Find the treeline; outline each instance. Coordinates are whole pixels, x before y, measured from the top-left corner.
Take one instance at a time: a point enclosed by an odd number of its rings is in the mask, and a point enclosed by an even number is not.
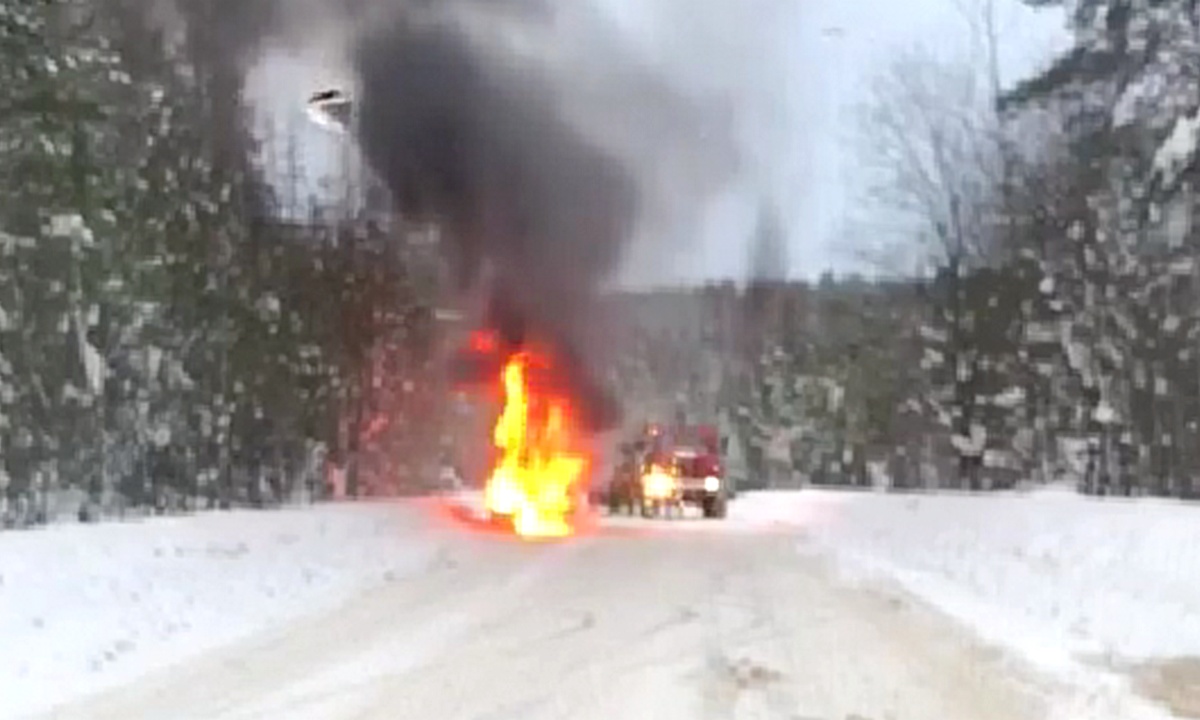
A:
[[[869,484],[868,464],[902,457],[911,450],[915,459],[933,435],[914,418],[909,402],[921,380],[919,331],[925,309],[919,284],[908,281],[877,283],[828,277],[817,283],[768,280],[741,287],[728,283],[701,288],[639,293],[622,298],[637,312],[622,341],[624,354],[613,376],[630,401],[626,407],[633,427],[647,420],[669,421],[681,415],[698,422],[717,423],[730,439],[751,487],[790,487],[809,482],[839,484]]]
[[[153,4],[128,0],[0,1],[0,225],[0,526],[27,526],[68,510],[86,519],[102,514],[270,504],[322,494],[324,453],[349,469],[350,490],[358,491],[357,459],[369,443],[385,443],[396,416],[423,403],[417,388],[432,325],[427,282],[416,274],[405,247],[387,242],[387,229],[347,220],[300,232],[276,219],[283,213],[263,174],[243,88],[245,56],[238,38],[254,33],[256,3],[229,4],[208,0]],[[79,499],[62,508],[66,489]]]
[[[1193,2],[1130,3],[1123,0],[1088,0],[1066,4],[1076,42],[1041,73],[1005,87],[1000,81],[991,3],[968,4],[982,63],[919,49],[899,54],[883,74],[861,117],[869,190],[848,233],[858,231],[867,252],[903,252],[922,261],[911,282],[831,281],[813,286],[761,281],[744,292],[724,291],[730,311],[706,311],[704,323],[719,325],[722,314],[742,313],[719,350],[729,359],[722,410],[740,418],[763,473],[777,483],[807,480],[984,489],[1032,481],[1073,480],[1087,493],[1195,497],[1200,490],[1200,240],[1195,221],[1200,98],[1192,71],[1200,41],[1200,11]]]
[[[1196,121],[1200,98],[1188,77],[1200,34],[1196,4],[1180,1],[1148,5],[1115,0],[1087,0],[1075,4],[1029,2],[1065,8],[1075,39],[1073,47],[1037,75],[1004,89],[994,65],[955,81],[954,70],[927,57],[910,58],[891,79],[901,81],[899,97],[884,95],[863,129],[876,128],[894,148],[917,158],[918,170],[891,165],[891,198],[905,204],[934,249],[937,269],[925,327],[928,390],[921,399],[927,413],[949,429],[958,457],[959,484],[977,488],[990,451],[1011,457],[1024,477],[1049,478],[1080,456],[1078,478],[1087,493],[1195,496],[1200,468],[1200,277],[1195,261],[1200,240],[1195,230]],[[963,104],[963,86],[976,89]],[[895,120],[915,119],[903,130]]]

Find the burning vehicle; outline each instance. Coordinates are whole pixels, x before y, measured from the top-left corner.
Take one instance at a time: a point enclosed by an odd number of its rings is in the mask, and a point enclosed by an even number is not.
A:
[[[353,98],[341,89],[324,89],[307,98],[306,110],[315,123],[350,137],[369,168],[388,189],[394,212],[413,225],[436,227],[447,270],[444,283],[453,295],[482,299],[480,313],[465,313],[474,332],[445,359],[453,383],[497,400],[491,437],[479,440],[494,447],[483,491],[490,514],[509,519],[517,533],[525,537],[570,535],[595,463],[594,438],[619,426],[619,405],[603,383],[607,353],[605,307],[599,297],[622,265],[638,225],[679,217],[689,198],[716,192],[736,164],[725,123],[714,125],[700,104],[633,65],[613,74],[610,85],[577,82],[569,64],[557,67],[554,17],[560,4],[545,4],[545,13],[504,13],[493,3],[415,3],[398,5],[354,35],[345,60],[354,78]],[[510,36],[496,24],[512,23],[547,39],[543,53],[515,52]],[[611,91],[638,98],[637,102],[611,103]],[[608,121],[609,113],[630,112],[623,122]],[[612,56],[598,53],[594,60],[611,66]]]
[[[483,484],[485,506],[490,517],[507,523],[522,537],[562,537],[572,534],[574,516],[585,507],[589,473],[594,461],[589,437],[614,425],[619,413],[616,399],[604,389],[581,359],[588,350],[579,330],[588,326],[586,290],[592,282],[561,283],[579,270],[566,265],[537,269],[547,257],[529,258],[517,268],[512,265],[518,250],[480,245],[479,229],[454,229],[453,216],[440,218],[460,240],[452,265],[472,276],[460,280],[468,287],[484,287],[485,300],[476,328],[447,360],[449,378],[457,388],[495,396],[499,407],[490,440],[493,445],[489,473]],[[342,90],[328,89],[310,95],[305,110],[317,125],[339,132],[358,132],[360,110]],[[422,203],[410,208],[414,216],[421,216],[430,197],[422,192],[419,202],[396,181],[391,184],[399,188],[398,204]],[[594,231],[598,224],[582,217],[577,227]],[[600,186],[591,194],[604,198],[609,191]],[[499,224],[486,230],[497,233],[508,228]],[[582,162],[596,167],[601,161],[589,158]],[[437,164],[420,174],[428,178]],[[548,213],[557,216],[565,204]],[[367,121],[374,116],[368,105]],[[443,119],[452,130],[451,117]]]
[[[572,534],[575,516],[584,509],[588,475],[594,461],[588,441],[589,424],[583,397],[564,382],[563,362],[548,348],[531,342],[502,342],[498,333],[478,329],[452,365],[458,383],[499,391],[500,411],[491,436],[494,447],[489,473],[484,484],[484,506],[489,517],[508,524],[521,537],[563,537]]]

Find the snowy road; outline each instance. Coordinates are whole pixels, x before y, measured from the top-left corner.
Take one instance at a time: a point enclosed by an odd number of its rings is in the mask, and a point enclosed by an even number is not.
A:
[[[58,709],[51,717],[125,720],[131,718],[246,720],[253,718],[426,720],[430,718],[492,719],[591,718],[849,720],[956,718],[962,720],[1031,720],[1045,717],[1039,689],[1015,672],[1012,663],[933,611],[900,596],[840,584],[818,555],[796,554],[797,535],[778,531],[732,532],[718,523],[684,522],[666,527],[628,523],[562,544],[530,545],[475,533],[445,532],[436,560],[427,569],[361,594],[328,615],[306,619],[164,670],[126,687]]]

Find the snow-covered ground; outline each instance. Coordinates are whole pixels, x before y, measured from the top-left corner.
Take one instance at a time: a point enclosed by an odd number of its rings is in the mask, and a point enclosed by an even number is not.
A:
[[[0,717],[13,718],[44,709],[49,702],[113,686],[201,652],[332,606],[363,588],[422,568],[435,552],[429,534],[412,533],[413,509],[402,504],[345,505],[270,512],[235,512],[97,525],[62,525],[31,531],[0,533]]]
[[[846,573],[862,578],[883,576],[903,583],[908,589],[1015,650],[1044,669],[1074,668],[1079,660],[1119,663],[1200,654],[1200,506],[1155,499],[1126,500],[1086,498],[1062,486],[1020,493],[970,494],[908,494],[829,490],[752,492],[731,503],[728,523],[687,522],[671,526],[677,530],[749,531],[774,528],[804,533],[802,547],[835,556]],[[483,512],[478,494],[462,493],[457,501]],[[611,524],[638,525],[644,521],[622,517],[611,519]]]
[[[836,561],[851,581],[896,582],[978,632],[986,641],[1009,648],[1048,676],[1073,682],[1081,677],[1128,678],[1123,670],[1144,660],[1200,654],[1200,508],[1167,501],[1100,501],[1061,491],[969,496],[806,490],[798,492],[748,493],[734,502],[726,522],[698,520],[657,523],[636,518],[612,518],[606,525],[656,527],[666,532],[797,534],[800,551]],[[436,565],[444,536],[427,530],[428,512],[414,503],[332,505],[275,512],[235,512],[92,526],[64,525],[36,531],[0,533],[0,718],[46,710],[47,704],[131,681],[148,672],[286,624],[362,595],[361,591]],[[1117,717],[1082,707],[1074,717]],[[478,494],[464,493],[457,502],[478,506]]]
[[[1043,670],[1068,676],[1100,667],[1121,668],[1152,659],[1200,655],[1200,507],[1164,500],[1110,500],[1086,498],[1064,490],[981,496],[877,493],[811,490],[795,493],[755,493],[732,505],[732,520],[745,524],[802,526],[810,540],[801,547],[835,556],[844,570],[856,577],[893,580],[976,630],[982,637],[1008,648]]]

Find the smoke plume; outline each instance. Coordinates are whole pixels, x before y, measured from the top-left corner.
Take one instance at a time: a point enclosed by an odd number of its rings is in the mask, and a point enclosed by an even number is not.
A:
[[[529,335],[543,339],[570,360],[574,381],[601,406],[596,375],[604,356],[600,291],[618,270],[634,234],[691,211],[737,167],[725,118],[678,92],[645,69],[582,2],[543,5],[532,0],[444,0],[440,2],[410,2],[373,17],[371,25],[356,37],[351,60],[357,80],[357,133],[363,156],[389,186],[402,213],[440,225],[461,291],[485,285],[491,298],[490,320],[514,341]]]

